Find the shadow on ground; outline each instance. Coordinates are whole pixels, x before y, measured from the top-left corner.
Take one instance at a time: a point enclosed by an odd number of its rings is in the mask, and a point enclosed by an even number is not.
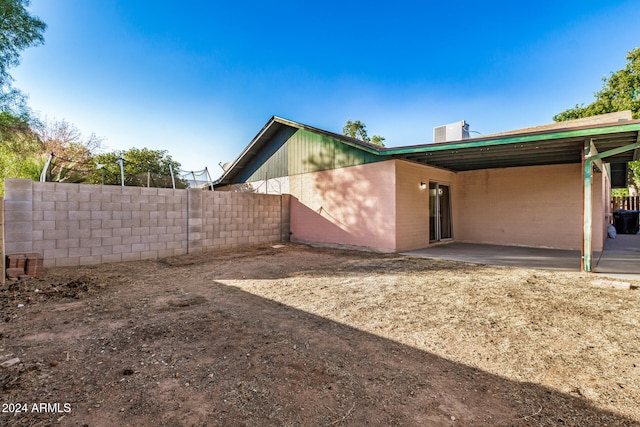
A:
[[[285,305],[215,281],[180,283],[179,268],[170,274],[157,264],[156,279],[147,278],[131,287],[131,277],[110,277],[110,285],[77,299],[65,298],[24,307],[23,316],[8,322],[4,334],[7,351],[22,355],[23,365],[0,372],[0,386],[4,401],[48,401],[71,402],[73,411],[62,415],[62,424],[101,426],[247,425],[336,426],[358,425],[433,426],[626,426],[639,425],[635,420],[592,406],[587,400],[530,383],[516,382]],[[25,426],[59,422],[61,414],[26,413],[17,418],[0,413],[0,424],[9,425],[17,420]],[[352,262],[367,269],[366,254]],[[112,269],[130,266],[129,275],[135,276],[135,264],[119,264]],[[47,366],[52,357],[60,361],[55,368]],[[409,268],[410,260],[396,268]],[[38,313],[48,317],[37,322]],[[273,263],[275,275],[279,266]],[[67,351],[66,360],[59,357]]]

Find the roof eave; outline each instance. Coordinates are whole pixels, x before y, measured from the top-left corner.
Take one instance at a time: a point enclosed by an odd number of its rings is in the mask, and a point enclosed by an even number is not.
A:
[[[423,152],[482,147],[537,141],[541,141],[566,138],[584,137],[593,136],[594,134],[601,135],[623,132],[636,131],[640,131],[640,120],[635,120],[622,123],[613,123],[603,126],[602,124],[562,130],[555,132],[541,131],[516,135],[512,135],[496,138],[476,138],[460,141],[409,146],[391,148],[385,149],[383,154],[390,155],[406,154]]]

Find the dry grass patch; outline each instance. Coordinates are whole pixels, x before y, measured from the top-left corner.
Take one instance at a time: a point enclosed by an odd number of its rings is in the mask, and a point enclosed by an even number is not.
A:
[[[0,388],[4,402],[70,402],[71,413],[0,413],[0,425],[139,425],[143,426],[176,425],[434,425],[575,426],[640,424],[640,291],[596,288],[590,275],[477,265],[291,245],[278,249],[262,246],[161,260],[47,270],[45,278],[0,288],[0,301],[4,322],[0,335],[0,362],[18,356],[22,363],[0,370]]]

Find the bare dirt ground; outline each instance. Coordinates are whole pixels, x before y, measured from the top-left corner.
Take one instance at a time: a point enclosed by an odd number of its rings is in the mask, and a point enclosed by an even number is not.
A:
[[[141,426],[279,426],[412,425],[597,426],[640,425],[640,291],[596,288],[591,283],[597,278],[587,275],[457,263],[382,254],[312,248],[289,244],[282,248],[262,246],[154,261],[122,263],[88,267],[48,269],[45,278],[6,286],[1,290],[0,362],[19,357],[20,363],[0,370],[0,425]]]

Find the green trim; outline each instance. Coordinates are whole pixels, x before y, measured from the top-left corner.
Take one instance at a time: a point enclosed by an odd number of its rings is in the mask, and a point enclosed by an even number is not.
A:
[[[597,154],[589,158],[592,160],[596,160],[601,159],[615,155],[625,152],[633,150],[640,147],[640,141],[635,143],[631,144],[613,149],[607,151],[602,153]]]
[[[483,140],[467,140],[463,142],[453,143],[443,143],[412,147],[408,147],[390,148],[380,153],[386,155],[392,155],[418,153],[434,151],[452,150],[461,149],[483,147],[550,140],[594,136],[594,134],[601,135],[633,131],[640,131],[640,123],[632,123],[634,124],[621,125],[617,124],[612,126],[574,130],[568,130],[550,133],[533,134],[507,138]]]

